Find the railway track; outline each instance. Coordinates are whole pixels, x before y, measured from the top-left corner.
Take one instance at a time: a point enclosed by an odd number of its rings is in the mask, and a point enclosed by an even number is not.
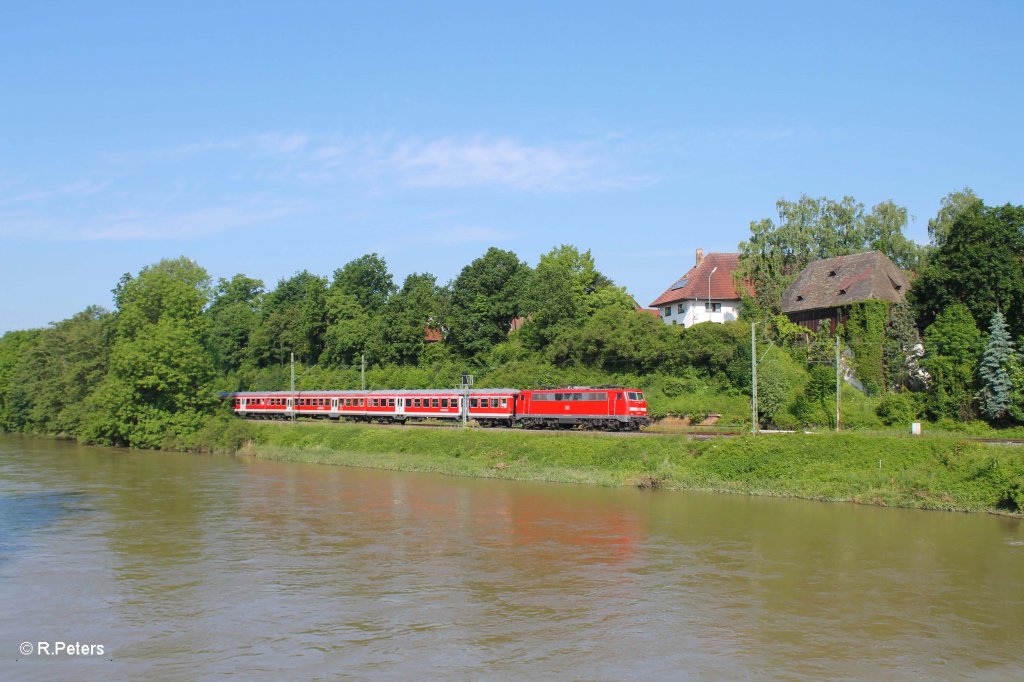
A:
[[[483,432],[511,432],[527,434],[585,434],[620,437],[680,436],[684,435],[696,440],[705,440],[742,435],[746,432],[736,431],[698,432],[688,431],[607,431],[595,429],[581,429],[577,428],[561,429],[529,429],[518,427],[488,427],[470,426],[471,429]],[[293,424],[299,426],[329,423],[336,424],[358,424],[367,427],[385,429],[433,429],[459,431],[463,428],[460,424],[425,422],[384,424],[371,422],[341,421],[330,419],[300,419],[294,421],[288,420],[251,420],[263,423],[285,426]]]
[[[472,430],[485,431],[512,432],[527,434],[586,434],[619,437],[685,436],[692,440],[708,440],[748,435],[747,431],[736,430],[707,432],[687,431],[606,431],[591,429],[526,429],[518,427],[488,427],[470,426]],[[289,420],[252,420],[281,426],[293,424],[300,426],[328,423],[345,424],[358,424],[372,428],[391,429],[421,429],[462,430],[461,424],[425,422],[386,424],[367,422],[343,421],[302,418],[293,422]],[[964,440],[986,444],[1020,446],[1024,445],[1024,438],[998,438],[966,437]],[[769,433],[765,432],[761,435],[782,435],[782,433]]]

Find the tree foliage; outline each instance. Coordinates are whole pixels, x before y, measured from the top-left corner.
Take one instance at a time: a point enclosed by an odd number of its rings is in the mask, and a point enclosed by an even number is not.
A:
[[[988,337],[978,370],[978,376],[981,387],[978,397],[980,411],[985,418],[994,423],[1007,415],[1011,403],[1012,383],[1010,375],[1010,362],[1014,352],[1014,345],[1010,338],[1008,329],[1001,313],[997,311],[991,319]]]
[[[873,250],[882,251],[900,267],[913,269],[919,266],[923,251],[903,234],[907,224],[907,211],[890,200],[875,205],[869,213],[865,213],[863,204],[848,196],[838,201],[823,197],[816,199],[803,194],[796,202],[781,199],[777,202],[778,224],[768,217],[750,224],[750,238],[740,244],[740,268],[737,276],[750,282],[756,293],[756,307],[767,315],[778,313],[783,292],[807,265],[816,260]]]
[[[911,288],[910,297],[918,322],[924,326],[932,324],[941,312],[956,303],[967,305],[975,320],[990,320],[997,311],[1003,311],[1013,337],[1024,335],[1024,262],[1020,255],[1024,250],[1024,206],[989,207],[978,201],[973,201],[958,210],[946,235]]]
[[[513,252],[490,247],[484,255],[476,259],[464,268],[451,286],[448,309],[443,320],[448,343],[455,352],[466,358],[477,358],[507,338],[513,320],[522,314],[522,291],[530,270]]]
[[[211,354],[202,344],[206,319],[203,313],[209,296],[209,277],[203,269],[191,261],[181,258],[144,268],[137,277],[124,277],[116,292],[118,325],[107,375],[85,402],[89,412],[80,433],[86,441],[146,448],[159,447],[165,439],[182,436],[195,430],[215,400],[212,384],[215,372]]]
[[[938,315],[935,320],[925,331],[925,355],[922,364],[930,375],[930,383],[927,405],[928,411],[933,418],[953,418],[967,421],[974,417],[973,392],[975,370],[982,347],[982,338],[969,308],[961,303],[955,303]]]

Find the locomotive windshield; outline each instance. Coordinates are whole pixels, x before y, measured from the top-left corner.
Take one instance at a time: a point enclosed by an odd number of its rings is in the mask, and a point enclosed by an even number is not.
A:
[[[629,400],[644,402],[645,398],[643,392],[628,392],[628,396]]]

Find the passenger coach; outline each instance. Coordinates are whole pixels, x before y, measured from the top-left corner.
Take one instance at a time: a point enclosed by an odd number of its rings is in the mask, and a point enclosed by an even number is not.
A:
[[[523,390],[503,388],[470,390],[468,396],[468,417],[485,427],[519,425],[526,428],[591,428],[607,430],[635,430],[650,423],[645,396],[641,391],[622,387],[567,387],[554,389]],[[427,419],[458,420],[462,418],[465,392],[457,389],[419,389],[409,390],[266,392],[242,392],[231,394],[234,412],[243,417],[261,419],[287,419],[293,417],[323,418],[386,423],[402,423]]]

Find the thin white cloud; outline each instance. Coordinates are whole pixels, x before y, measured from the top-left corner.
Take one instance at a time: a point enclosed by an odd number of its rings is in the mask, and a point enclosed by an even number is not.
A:
[[[475,137],[468,139],[446,138],[428,141],[410,140],[398,144],[383,161],[398,173],[401,182],[407,186],[449,188],[492,186],[521,190],[546,190],[563,191],[594,186],[598,181],[597,172],[601,163],[596,157],[570,147],[528,145],[509,138],[490,139]]]
[[[200,237],[221,232],[246,228],[258,228],[277,220],[297,213],[302,207],[298,203],[288,202],[243,201],[166,213],[144,210],[126,210],[85,219],[44,218],[23,213],[0,215],[0,236],[17,237],[29,236],[34,239],[62,241],[174,240]]]

